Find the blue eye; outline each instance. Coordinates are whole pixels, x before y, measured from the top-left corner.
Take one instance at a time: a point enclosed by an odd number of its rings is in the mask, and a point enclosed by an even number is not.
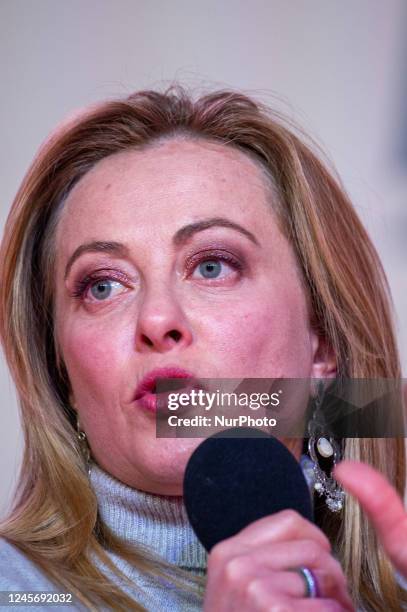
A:
[[[198,270],[201,276],[206,279],[219,279],[227,277],[229,275],[224,273],[221,277],[222,267],[231,268],[236,271],[242,272],[242,264],[237,259],[226,253],[208,256],[208,254],[194,265],[190,266],[193,270]]]
[[[84,299],[89,289],[91,294],[96,301],[104,301],[109,298],[115,286],[119,288],[123,287],[122,283],[111,278],[93,278],[89,276],[81,280],[76,283],[74,292],[72,293],[73,297],[80,299]]]
[[[200,263],[198,267],[200,271],[205,278],[216,278],[219,274],[221,270],[221,264],[219,261],[211,260],[207,260]]]
[[[108,278],[104,278],[106,279],[101,279],[94,282],[89,285],[90,292],[95,299],[99,301],[103,301],[110,297],[115,288],[119,288],[119,289],[123,287],[122,283]]]
[[[91,292],[93,296],[97,299],[102,299],[102,300],[110,295],[112,289],[109,285],[111,281],[109,280],[101,280],[96,283],[92,285],[91,286]]]

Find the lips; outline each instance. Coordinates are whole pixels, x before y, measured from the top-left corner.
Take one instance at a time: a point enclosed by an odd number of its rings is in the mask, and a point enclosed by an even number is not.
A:
[[[193,388],[196,381],[196,377],[188,371],[178,367],[166,367],[164,368],[157,368],[149,372],[142,380],[138,386],[135,393],[134,400],[138,402],[138,404],[149,411],[156,412],[160,407],[161,402],[156,400],[161,397],[155,393],[156,380],[165,378],[172,379],[193,379],[181,387]],[[171,384],[171,390],[175,390]]]

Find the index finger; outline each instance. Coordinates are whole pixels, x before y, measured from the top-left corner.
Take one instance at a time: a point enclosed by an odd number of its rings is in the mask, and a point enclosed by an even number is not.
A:
[[[244,528],[236,535],[232,538],[239,537],[239,543],[251,547],[267,542],[278,542],[286,540],[305,539],[311,539],[318,542],[327,552],[331,552],[331,545],[328,539],[322,531],[315,525],[303,517],[297,512],[291,509],[287,509],[265,517],[258,519]]]
[[[404,574],[407,570],[407,514],[401,499],[396,491],[381,473],[370,466],[360,462],[345,460],[338,464],[334,470],[334,476],[360,503],[373,524],[386,551],[393,562]]]

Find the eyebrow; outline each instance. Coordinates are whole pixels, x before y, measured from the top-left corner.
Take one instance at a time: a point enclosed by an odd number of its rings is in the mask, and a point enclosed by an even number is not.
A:
[[[122,258],[128,257],[129,253],[128,249],[123,243],[104,241],[94,241],[92,242],[83,244],[78,247],[69,258],[65,270],[64,280],[67,278],[74,262],[84,253],[95,252],[106,252]]]
[[[254,234],[242,226],[226,218],[220,217],[216,217],[204,220],[189,224],[179,229],[174,235],[172,240],[174,245],[179,246],[184,244],[190,240],[194,234],[204,230],[215,226],[226,227],[237,231],[246,237],[257,246],[261,246],[260,245]],[[75,250],[69,258],[65,270],[64,280],[66,279],[71,269],[74,262],[82,255],[89,252],[105,252],[120,257],[125,258],[129,256],[129,250],[124,244],[113,241],[94,241],[80,245]]]
[[[226,218],[220,217],[215,217],[207,220],[203,220],[195,223],[189,224],[179,229],[175,234],[173,238],[173,243],[178,246],[185,243],[196,233],[214,226],[218,226],[225,227],[236,230],[251,240],[255,244],[260,247],[260,245],[253,233],[252,233],[242,226]]]

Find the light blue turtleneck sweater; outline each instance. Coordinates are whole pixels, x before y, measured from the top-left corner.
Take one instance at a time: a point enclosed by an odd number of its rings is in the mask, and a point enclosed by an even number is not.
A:
[[[100,468],[97,464],[93,464],[91,472],[91,484],[97,496],[99,509],[102,519],[115,533],[129,542],[141,544],[170,563],[185,568],[191,573],[206,575],[207,553],[198,540],[188,520],[182,497],[154,495],[130,488]],[[128,594],[152,612],[195,612],[202,609],[202,599],[156,580],[150,580],[120,558],[111,554],[111,557],[119,568],[130,578],[135,588],[125,587]],[[53,584],[36,565],[31,562],[23,553],[4,539],[0,538],[0,605],[7,603],[7,597],[3,592],[61,592],[61,588]],[[64,607],[49,605],[43,607],[38,605],[20,606],[15,609],[30,612],[46,609],[60,611],[68,609],[85,610],[77,601],[74,605]],[[304,455],[300,463],[310,488],[313,486],[312,471],[312,462]],[[140,585],[145,589],[140,593]],[[8,604],[5,609],[13,609]]]
[[[90,478],[92,487],[96,494],[101,517],[107,525],[120,537],[131,543],[138,543],[170,563],[184,568],[192,573],[204,576],[206,572],[207,553],[197,538],[189,522],[182,497],[155,495],[131,488],[118,480],[93,463]],[[145,575],[140,574],[134,567],[114,554],[109,554],[113,561],[134,584],[135,588],[124,587],[128,594],[151,611],[192,612],[202,609],[202,599],[156,580],[152,581]],[[21,551],[0,537],[0,592],[8,591],[43,592],[60,592],[64,590],[55,585]],[[85,610],[77,601],[74,606],[21,606],[15,609],[28,611],[73,609]],[[5,595],[1,594],[0,604],[5,604]]]

